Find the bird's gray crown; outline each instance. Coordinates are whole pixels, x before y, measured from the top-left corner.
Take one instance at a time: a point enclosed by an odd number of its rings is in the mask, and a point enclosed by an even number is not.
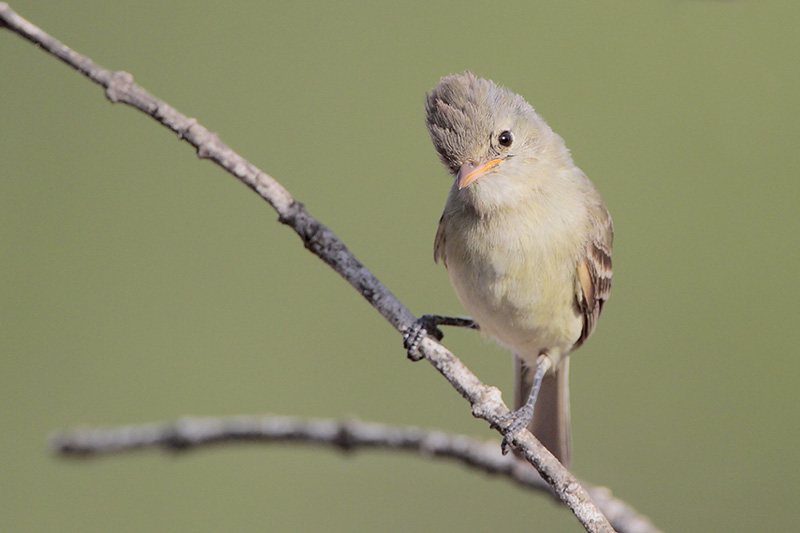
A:
[[[489,80],[479,78],[468,71],[463,74],[458,74],[445,77],[427,94],[426,105],[426,121],[432,141],[444,164],[455,174],[462,164],[491,155],[492,149],[491,137],[500,133],[497,129],[501,123],[514,123],[521,117],[543,122],[523,98]]]

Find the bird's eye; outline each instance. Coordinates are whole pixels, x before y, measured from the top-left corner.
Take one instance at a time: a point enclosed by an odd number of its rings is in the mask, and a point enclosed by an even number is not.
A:
[[[506,147],[510,147],[513,141],[513,136],[511,132],[507,130],[503,131],[498,137],[498,141],[501,146]]]

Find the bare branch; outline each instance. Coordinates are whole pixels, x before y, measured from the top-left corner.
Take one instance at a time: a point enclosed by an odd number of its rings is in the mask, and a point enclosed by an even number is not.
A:
[[[544,492],[555,497],[551,489],[533,468],[511,455],[502,455],[497,441],[481,441],[470,437],[414,427],[400,427],[354,420],[310,419],[280,416],[265,415],[216,418],[183,418],[175,422],[106,428],[81,428],[56,435],[51,442],[54,451],[68,457],[89,458],[146,449],[158,449],[179,453],[212,445],[240,442],[257,443],[295,443],[316,445],[348,452],[372,449],[410,452],[429,459],[448,459],[485,473],[506,477],[525,488]],[[622,533],[659,533],[658,529],[645,517],[639,514],[626,503],[614,497],[609,489],[583,484],[615,528]]]
[[[414,315],[356,258],[333,232],[315,218],[274,179],[237,154],[220,140],[217,135],[135,84],[131,75],[123,71],[111,72],[64,45],[18,15],[5,3],[0,3],[0,25],[18,34],[57,57],[103,87],[109,100],[128,104],[152,117],[196,148],[199,157],[212,160],[256,192],[276,210],[280,222],[289,226],[300,236],[306,248],[323,260],[351,284],[399,332],[404,332],[414,323]],[[422,340],[418,349],[428,360],[472,406],[473,415],[486,420],[503,434],[539,472],[561,501],[569,507],[588,532],[611,532],[612,527],[574,476],[525,429],[509,435],[508,423],[500,420],[508,411],[497,388],[484,385],[458,358],[438,342],[429,337]]]

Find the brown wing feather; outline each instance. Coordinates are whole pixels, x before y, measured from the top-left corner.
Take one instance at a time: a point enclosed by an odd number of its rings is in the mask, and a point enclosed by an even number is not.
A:
[[[576,295],[577,305],[583,317],[583,327],[580,337],[574,347],[580,346],[593,332],[603,307],[610,295],[613,274],[611,256],[613,241],[613,227],[610,215],[604,206],[598,205],[599,216],[595,216],[593,222],[594,231],[591,238],[585,248],[585,254],[578,265],[578,275],[580,290]]]
[[[440,219],[434,242],[434,262],[438,263],[439,259],[441,259],[446,268],[445,245],[444,216],[444,213]]]

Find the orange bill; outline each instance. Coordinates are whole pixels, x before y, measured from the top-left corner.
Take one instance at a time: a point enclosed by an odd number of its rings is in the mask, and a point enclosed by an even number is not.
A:
[[[502,159],[494,159],[484,164],[466,164],[462,165],[458,173],[457,178],[458,188],[462,189],[468,186],[502,161]]]

